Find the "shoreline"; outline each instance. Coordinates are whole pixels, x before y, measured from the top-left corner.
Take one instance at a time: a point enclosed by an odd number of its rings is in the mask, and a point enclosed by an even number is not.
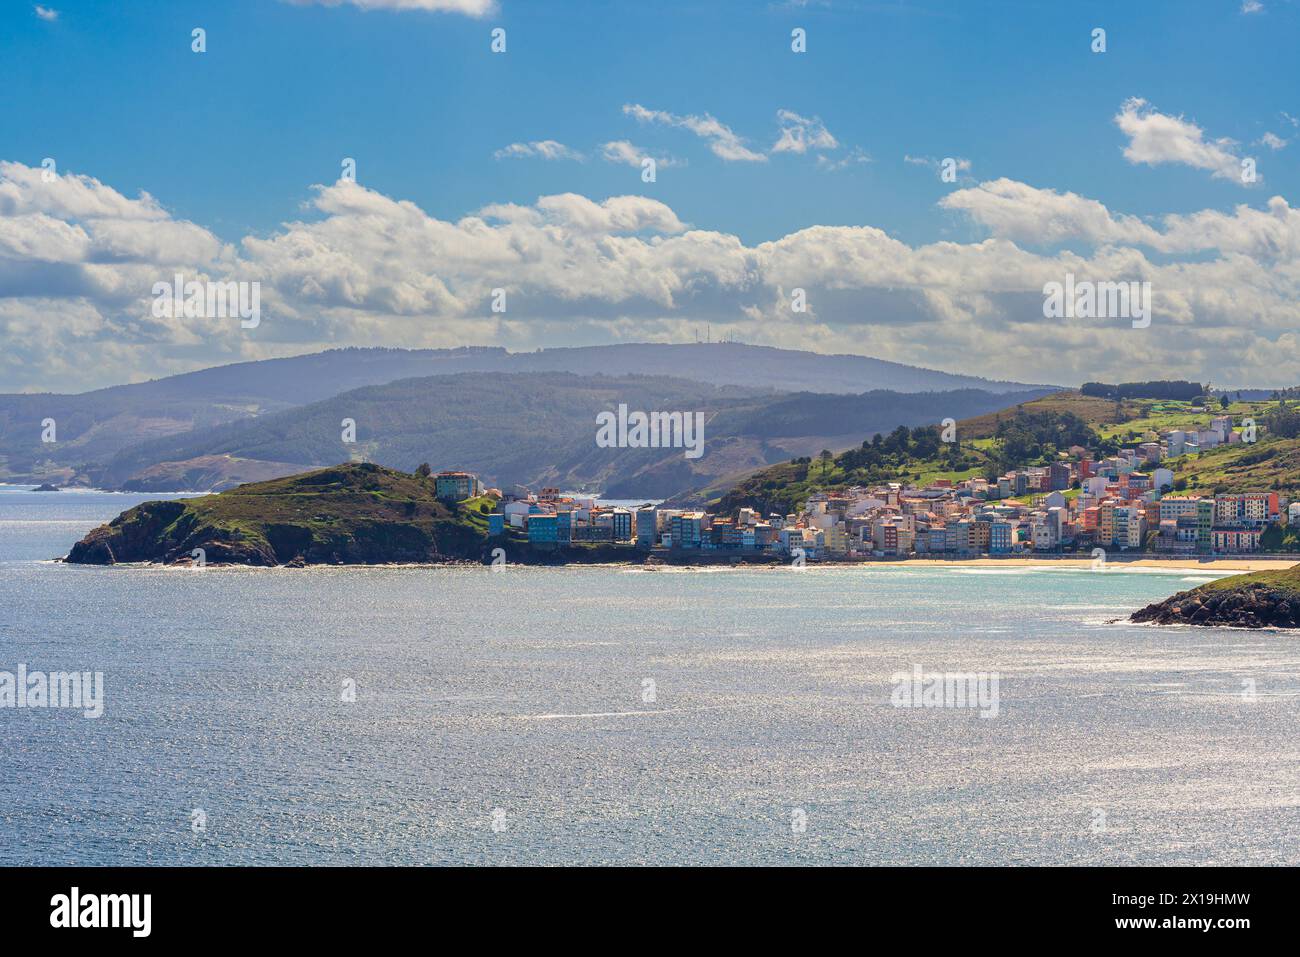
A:
[[[1061,569],[1094,571],[1091,558],[1015,558],[814,560],[808,562],[804,569],[871,567],[900,568],[962,568]],[[1251,572],[1284,570],[1300,564],[1300,559],[1255,559],[1234,557],[1195,561],[1184,559],[1153,559],[1109,560],[1100,573],[1149,570],[1177,573],[1201,573],[1236,574]],[[675,571],[699,569],[753,569],[790,570],[790,563],[783,561],[750,561],[707,560],[663,562],[623,561],[505,562],[511,568],[557,568],[580,567]],[[249,568],[266,570],[327,568],[342,569],[492,568],[489,563],[459,559],[440,562],[348,563],[321,563],[258,565],[236,562],[208,562],[206,568]],[[112,567],[200,570],[190,562],[115,562]],[[67,562],[64,556],[40,561],[51,564],[84,564]]]

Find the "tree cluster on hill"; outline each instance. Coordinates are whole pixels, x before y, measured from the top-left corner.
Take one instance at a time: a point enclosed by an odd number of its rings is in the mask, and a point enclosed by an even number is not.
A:
[[[1154,380],[1150,381],[1122,383],[1116,385],[1099,382],[1085,382],[1079,391],[1086,396],[1109,398],[1148,398],[1190,401],[1204,394],[1207,388],[1198,383],[1181,380]]]
[[[1039,462],[1076,445],[1091,449],[1101,445],[1099,436],[1086,421],[1075,413],[1054,411],[1032,412],[1019,409],[1011,418],[999,421],[994,436],[1001,441],[996,463],[1003,471]]]
[[[1300,435],[1300,410],[1288,404],[1285,399],[1280,399],[1276,408],[1269,411],[1263,417],[1263,423],[1269,434],[1279,438],[1295,438]]]
[[[887,435],[877,434],[871,439],[863,442],[859,448],[847,450],[836,459],[836,464],[848,475],[859,473],[874,474],[883,470],[892,475],[897,469],[914,465],[916,460],[930,459],[939,454],[941,446],[939,429],[934,426],[921,426],[911,429],[905,426],[899,426]]]

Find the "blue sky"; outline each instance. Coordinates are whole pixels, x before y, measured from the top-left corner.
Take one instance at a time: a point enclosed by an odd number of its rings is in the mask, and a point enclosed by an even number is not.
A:
[[[968,205],[940,206],[952,192],[1000,180],[1097,201],[1113,214],[1157,222],[1164,216],[1265,208],[1271,196],[1296,197],[1300,104],[1300,4],[1286,0],[1171,0],[1167,2],[868,2],[746,3],[501,0],[488,12],[362,9],[355,3],[141,0],[126,4],[53,0],[44,7],[10,1],[0,12],[0,75],[7,98],[0,124],[0,160],[37,168],[45,157],[130,199],[147,191],[173,220],[193,223],[243,255],[245,239],[284,237],[286,222],[328,219],[311,187],[336,181],[343,156],[356,158],[359,186],[450,223],[493,204],[533,205],[543,196],[573,193],[597,202],[627,194],[658,200],[688,227],[734,236],[747,250],[816,227],[873,227],[913,249],[945,241],[975,245],[998,231]],[[466,335],[432,310],[418,335],[409,326],[379,344],[454,344],[470,338],[525,346],[673,336],[669,317],[690,321],[675,302],[671,316],[595,308],[571,327],[507,327]],[[1132,115],[1183,121],[1230,158],[1255,157],[1260,181],[1250,186],[1169,153],[1154,163],[1125,158],[1132,141],[1116,119],[1132,97],[1146,101]],[[357,329],[336,323],[328,328],[266,330],[256,342],[174,343],[159,365],[122,366],[129,377],[358,339]],[[910,352],[891,317],[889,331],[853,347],[848,321],[827,318],[828,329],[804,336],[804,348],[877,354],[947,368],[964,354],[925,347],[936,331],[920,329]],[[781,110],[827,132],[835,148],[776,152]],[[619,141],[673,162],[644,184],[637,167],[603,160],[602,144]],[[708,116],[755,158],[725,159],[685,126]],[[1070,232],[1054,240],[1013,231],[1004,238],[1046,255],[1065,248],[1095,259],[1095,245]],[[1115,373],[1130,346],[1112,343],[1072,368],[1079,377]],[[584,159],[495,158],[503,148],[552,140]],[[1203,262],[1227,255],[1221,246],[1164,250],[1147,245],[1145,260]],[[923,160],[962,159],[960,181],[945,184]],[[979,359],[979,371],[1005,378],[1043,378],[1003,367],[991,354]],[[1257,372],[1245,358],[1221,365],[1223,374],[1249,377]],[[738,333],[791,346],[796,339],[755,328]],[[506,29],[507,53],[491,54],[489,31]],[[790,30],[806,29],[808,52],[791,53]],[[207,53],[190,51],[192,28],[207,30]],[[48,367],[56,386],[74,357],[64,355]],[[1106,29],[1106,53],[1090,51],[1092,28]],[[632,105],[657,113],[661,120],[637,121]]]
[[[1006,176],[1032,184],[1067,188],[1140,216],[1240,202],[1240,189],[1189,169],[1134,169],[1120,156],[1124,139],[1111,120],[1124,99],[1139,95],[1166,112],[1187,115],[1208,131],[1249,143],[1269,131],[1288,134],[1282,113],[1300,114],[1300,5],[1274,3],[1260,15],[1241,15],[1240,3],[1185,0],[1163,3],[911,2],[789,5],[763,3],[501,2],[497,15],[383,11],[250,0],[203,4],[167,2],[59,3],[57,22],[42,22],[24,3],[7,4],[0,53],[8,99],[3,130],[6,157],[36,163],[50,154],[127,192],[146,189],[178,215],[204,223],[226,239],[269,230],[296,214],[310,184],[336,179],[341,156],[356,157],[360,182],[444,217],[458,217],[490,202],[528,202],[547,193],[645,192],[667,202],[687,221],[736,233],[747,242],[773,239],[806,225],[874,223],[909,243],[936,239],[955,226],[935,205],[946,187],[926,169],[904,163],[904,155],[967,158],[976,177]],[[838,140],[865,149],[873,161],[828,174],[797,156],[762,164],[724,163],[687,132],[640,127],[620,110],[627,102],[681,114],[710,113],[760,149],[776,140],[778,108],[820,117]],[[626,138],[688,161],[645,189],[638,170],[601,163],[494,161],[494,152],[507,144],[548,139],[590,151],[599,143]],[[1300,171],[1293,159],[1267,155],[1260,171],[1278,191],[1294,196]],[[192,26],[208,29],[209,53],[198,57],[188,49]],[[809,31],[809,53],[791,54],[788,32],[798,25]],[[489,54],[489,29],[507,29],[507,54]],[[1090,52],[1092,27],[1107,27],[1107,53]]]

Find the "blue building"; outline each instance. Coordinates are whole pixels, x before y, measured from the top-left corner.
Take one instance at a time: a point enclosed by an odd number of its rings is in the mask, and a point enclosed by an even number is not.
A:
[[[555,514],[538,514],[528,517],[528,536],[530,545],[546,548],[552,548],[558,546],[558,520]]]
[[[701,548],[705,519],[704,513],[698,512],[690,512],[673,516],[672,523],[672,544],[674,548],[682,548],[695,549]]]
[[[488,532],[489,536],[494,536],[504,534],[504,520],[505,516],[501,513],[490,513],[488,516]]]
[[[636,543],[639,548],[651,548],[657,543],[657,529],[656,510],[652,507],[637,509],[635,522],[636,528]]]
[[[1012,549],[1011,532],[1012,528],[1010,523],[998,520],[990,523],[990,540],[989,551],[993,554],[1002,554],[1009,553]]]

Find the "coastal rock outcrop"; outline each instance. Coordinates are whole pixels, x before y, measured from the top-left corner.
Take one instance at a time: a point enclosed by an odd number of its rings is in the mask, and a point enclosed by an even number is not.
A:
[[[96,528],[75,544],[64,560],[70,563],[104,565],[139,562],[274,565],[425,563],[483,560],[487,517],[475,500],[450,505],[437,499],[432,479],[358,462],[286,478],[240,486],[227,492],[180,500],[146,502],[119,515],[107,525]]]
[[[1131,615],[1130,621],[1162,624],[1183,624],[1253,628],[1275,627],[1300,629],[1300,565],[1280,572],[1264,572],[1235,576],[1178,593],[1163,601],[1149,605]]]

